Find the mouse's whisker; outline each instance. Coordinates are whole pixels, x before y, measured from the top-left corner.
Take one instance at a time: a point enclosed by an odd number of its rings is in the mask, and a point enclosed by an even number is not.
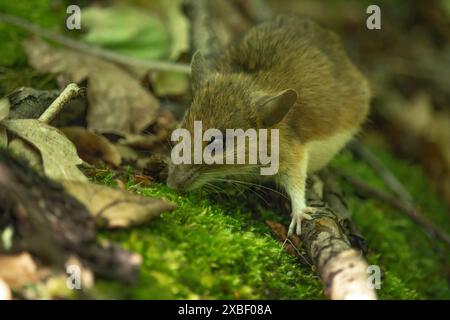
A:
[[[269,205],[269,204],[263,196],[259,193],[255,189],[251,188],[251,184],[246,184],[239,180],[225,179],[219,179],[218,177],[217,181],[227,182],[231,184],[231,185],[235,185],[237,187],[238,185],[243,188],[243,189],[248,190],[253,193],[259,198],[267,205]]]
[[[288,200],[289,200],[286,195],[277,190],[260,184],[248,182],[240,180],[226,179],[226,180],[245,185],[252,186],[259,188],[265,189],[276,193],[281,196]]]

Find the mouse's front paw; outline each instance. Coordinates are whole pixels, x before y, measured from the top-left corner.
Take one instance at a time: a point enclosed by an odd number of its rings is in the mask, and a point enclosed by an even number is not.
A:
[[[288,236],[289,236],[293,235],[295,230],[295,234],[300,235],[301,235],[301,224],[303,220],[303,219],[310,220],[312,219],[311,214],[317,211],[319,209],[312,207],[306,207],[299,211],[300,212],[295,212],[292,214],[292,218],[291,222],[289,226]]]

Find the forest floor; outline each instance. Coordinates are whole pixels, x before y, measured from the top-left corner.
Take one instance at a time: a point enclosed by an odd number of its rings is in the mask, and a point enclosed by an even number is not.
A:
[[[310,267],[299,266],[299,260],[290,256],[282,250],[281,244],[272,237],[269,227],[265,224],[266,220],[278,221],[287,225],[290,218],[286,215],[281,217],[267,210],[259,197],[248,193],[229,197],[196,193],[183,196],[173,192],[163,185],[146,188],[139,187],[131,180],[126,184],[129,189],[143,195],[164,196],[177,204],[178,208],[171,213],[163,214],[162,218],[148,226],[116,232],[105,232],[100,236],[117,241],[126,248],[141,254],[144,259],[140,279],[136,287],[127,287],[117,284],[116,291],[110,282],[104,282],[99,287],[100,291],[107,296],[123,295],[128,298],[150,298],[279,299],[324,299],[321,282]],[[450,261],[445,246],[438,245],[427,237],[423,230],[408,218],[376,200],[358,198],[354,191],[343,183],[346,198],[354,220],[364,236],[369,248],[367,257],[369,264],[380,266],[382,273],[381,289],[377,292],[381,299],[449,299],[450,293],[445,267]],[[405,184],[430,219],[445,229],[450,227],[445,207],[436,196],[419,167],[397,159],[380,149],[377,153]],[[352,158],[350,153],[344,152],[333,161],[332,166],[351,172],[373,185],[382,187],[382,183],[366,164]],[[99,183],[114,184],[114,174],[103,173],[94,179]]]
[[[133,168],[128,167],[123,170],[128,173],[125,186],[128,190],[144,196],[162,196],[178,204],[177,209],[146,225],[117,231],[101,231],[97,237],[115,241],[125,248],[140,254],[143,260],[138,281],[132,286],[105,280],[98,281],[94,289],[96,297],[144,299],[200,298],[215,299],[325,299],[320,280],[311,268],[300,265],[299,260],[287,254],[277,240],[272,236],[266,220],[278,221],[286,225],[290,222],[288,215],[280,216],[270,211],[258,196],[248,192],[213,195],[199,191],[184,195],[175,193],[162,184],[143,187],[133,179]],[[403,214],[376,200],[359,197],[353,188],[341,181],[353,219],[365,238],[369,249],[367,256],[368,264],[380,266],[382,273],[381,289],[377,292],[381,299],[450,299],[450,257],[445,246],[430,239],[421,228]],[[446,205],[439,197],[420,166],[398,158],[381,142],[368,136],[365,140],[368,146],[402,182],[420,207],[426,217],[445,230],[450,230],[450,221]],[[52,89],[56,86],[53,76],[39,74],[28,66],[26,57],[20,44],[26,33],[0,23],[0,97],[18,87],[26,86],[38,89]],[[47,0],[33,1],[33,11],[22,1],[0,3],[0,11],[19,15],[48,28],[54,27],[59,19],[50,11]],[[332,166],[359,177],[374,187],[384,188],[383,183],[366,164],[354,158],[349,151],[344,151],[332,162]],[[89,179],[97,183],[116,187],[117,175],[114,171],[100,170]]]

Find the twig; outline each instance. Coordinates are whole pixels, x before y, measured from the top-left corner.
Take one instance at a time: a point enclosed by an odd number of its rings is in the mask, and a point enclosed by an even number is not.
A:
[[[349,219],[349,214],[341,194],[332,177],[326,172],[322,172],[321,177],[324,184],[323,196],[322,198],[310,187],[307,192],[309,206],[315,207],[319,210],[312,214],[312,219],[304,221],[302,227],[302,242],[315,265],[323,283],[327,294],[332,300],[355,299],[373,300],[377,299],[374,288],[369,286],[367,271],[368,265],[360,251],[353,249],[350,240],[343,227],[344,220]],[[330,198],[334,200],[329,202]]]
[[[38,36],[46,38],[59,44],[77,51],[96,56],[116,63],[142,68],[159,71],[166,71],[177,72],[185,74],[190,74],[190,66],[186,64],[161,61],[142,60],[117,53],[81,42],[45,29],[24,19],[2,13],[0,13],[0,21],[1,21],[25,30]]]
[[[413,203],[413,199],[407,190],[403,186],[402,184],[388,168],[372,153],[361,143],[355,140],[350,143],[349,146],[350,150],[358,157],[362,160],[366,162],[383,181],[384,183],[391,191],[405,202],[412,204]]]
[[[375,189],[358,178],[349,175],[341,171],[335,170],[342,178],[353,186],[358,192],[362,192],[367,196],[379,199],[382,202],[387,204],[404,213],[428,232],[445,243],[450,246],[450,236],[445,232],[436,226],[422,214],[420,210],[411,204],[406,203],[400,200],[396,197],[382,191]]]
[[[82,90],[77,84],[71,83],[65,88],[62,92],[51,104],[43,113],[38,119],[40,121],[49,124],[59,113],[66,104],[72,99],[80,94]]]

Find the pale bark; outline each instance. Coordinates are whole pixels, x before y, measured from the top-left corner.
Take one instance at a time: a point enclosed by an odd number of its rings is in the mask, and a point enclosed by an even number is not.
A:
[[[362,299],[373,300],[377,298],[374,288],[370,284],[368,278],[368,265],[363,257],[362,251],[352,248],[352,243],[360,242],[362,238],[356,232],[350,219],[350,214],[338,188],[332,177],[327,172],[323,172],[320,177],[324,188],[317,188],[310,186],[307,193],[308,199],[308,205],[321,209],[312,215],[312,220],[304,220],[302,228],[302,243],[313,262],[322,281],[326,293],[332,300]]]

